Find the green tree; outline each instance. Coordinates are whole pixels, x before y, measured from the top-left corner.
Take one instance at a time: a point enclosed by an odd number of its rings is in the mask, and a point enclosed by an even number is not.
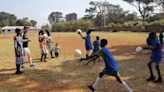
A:
[[[30,22],[28,22],[24,25],[27,26],[32,26],[32,23]]]
[[[154,0],[122,0],[124,1],[135,7],[139,12],[143,20],[144,21],[149,18],[151,14],[154,10],[154,6],[152,6],[152,2],[153,4]]]
[[[0,23],[1,28],[2,27],[7,26],[9,26],[9,23],[7,19],[6,20],[2,20]]]
[[[26,25],[26,21],[25,23],[22,19],[18,19],[16,22],[16,26],[25,26]]]
[[[63,18],[63,14],[60,12],[53,12],[48,16],[48,20],[51,25],[54,25],[52,24],[60,22],[61,18]]]
[[[155,0],[156,6],[160,11],[162,13],[164,13],[164,0]]]
[[[3,25],[14,26],[16,22],[17,18],[14,14],[12,14],[4,12],[0,12],[0,19],[1,25]],[[3,21],[4,20],[6,21]],[[8,21],[8,22],[7,23],[7,21]]]
[[[41,27],[42,29],[51,30],[51,26],[49,24],[45,24],[47,25],[44,25]]]
[[[92,27],[92,21],[88,20],[72,20],[74,21],[64,22],[60,22],[53,24],[52,28],[52,32],[68,31],[74,31],[80,28],[81,29],[85,31],[91,27]]]
[[[37,23],[38,22],[34,20],[30,20],[30,22],[31,22],[33,27],[35,27]]]

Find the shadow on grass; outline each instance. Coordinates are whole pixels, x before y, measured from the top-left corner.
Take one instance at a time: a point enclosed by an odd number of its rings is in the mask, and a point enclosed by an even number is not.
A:
[[[140,44],[142,45],[121,45],[117,46],[109,47],[108,48],[113,55],[123,54],[126,53],[130,53],[135,52],[137,47],[139,46],[143,47],[147,46],[144,44]]]
[[[47,92],[51,91],[56,92],[69,92],[66,90],[72,90],[76,89],[79,90],[83,90],[81,91],[74,91],[77,92],[82,92],[86,91],[90,92],[87,86],[93,84],[101,71],[103,70],[104,66],[104,62],[103,60],[99,61],[98,60],[94,66],[92,62],[87,66],[82,66],[80,62],[77,60],[68,60],[66,61],[61,61],[61,65],[50,65],[48,66],[52,68],[44,69],[26,69],[22,75],[6,74],[0,74],[0,78],[4,83],[5,84],[16,87],[20,87],[26,89],[30,91],[41,92]],[[156,84],[151,84],[144,80],[150,75],[148,75],[149,73],[147,69],[147,63],[148,59],[143,58],[139,56],[140,57],[135,57],[128,59],[117,60],[119,65],[121,77],[134,91],[135,92],[158,92],[158,91],[162,86],[163,88],[163,84],[157,86]],[[115,79],[115,78],[107,76],[104,76],[102,81],[98,87],[96,92],[105,92],[109,91],[114,92],[127,92],[123,87],[123,86],[118,83]],[[16,80],[14,81],[10,81],[11,79]],[[163,92],[164,90],[162,89],[161,88],[161,92]],[[162,70],[164,70],[163,67]]]
[[[15,68],[11,69],[1,69],[0,72],[11,71],[15,70]]]

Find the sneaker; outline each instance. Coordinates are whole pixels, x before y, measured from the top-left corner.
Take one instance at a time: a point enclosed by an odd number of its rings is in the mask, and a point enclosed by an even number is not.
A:
[[[158,83],[162,83],[163,81],[163,79],[161,78],[157,78],[159,79],[153,82]]]
[[[22,74],[24,72],[18,71],[16,71],[16,74]]]
[[[21,66],[22,69],[28,69],[24,66]]]
[[[30,67],[34,67],[37,66],[33,64],[31,65],[30,66]]]
[[[146,80],[149,81],[154,81],[155,79],[154,75],[153,77],[152,75],[151,77]]]
[[[91,91],[92,89],[92,92],[96,91],[95,90],[92,86],[88,86]]]

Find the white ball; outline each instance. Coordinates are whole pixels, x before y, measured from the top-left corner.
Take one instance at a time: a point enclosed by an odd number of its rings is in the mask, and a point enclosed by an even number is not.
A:
[[[43,37],[47,38],[48,37],[47,34],[44,34]]]
[[[74,52],[74,56],[76,57],[80,57],[82,54],[82,52],[78,49],[77,48]]]
[[[137,47],[136,50],[136,52],[140,52],[139,53],[143,51],[143,48],[141,47]]]
[[[82,30],[81,29],[77,29],[76,32],[79,33],[79,32],[82,33]]]

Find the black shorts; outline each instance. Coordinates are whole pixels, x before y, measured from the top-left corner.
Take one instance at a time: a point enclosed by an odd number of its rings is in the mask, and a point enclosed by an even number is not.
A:
[[[59,53],[55,52],[55,56],[58,57],[59,57]]]

